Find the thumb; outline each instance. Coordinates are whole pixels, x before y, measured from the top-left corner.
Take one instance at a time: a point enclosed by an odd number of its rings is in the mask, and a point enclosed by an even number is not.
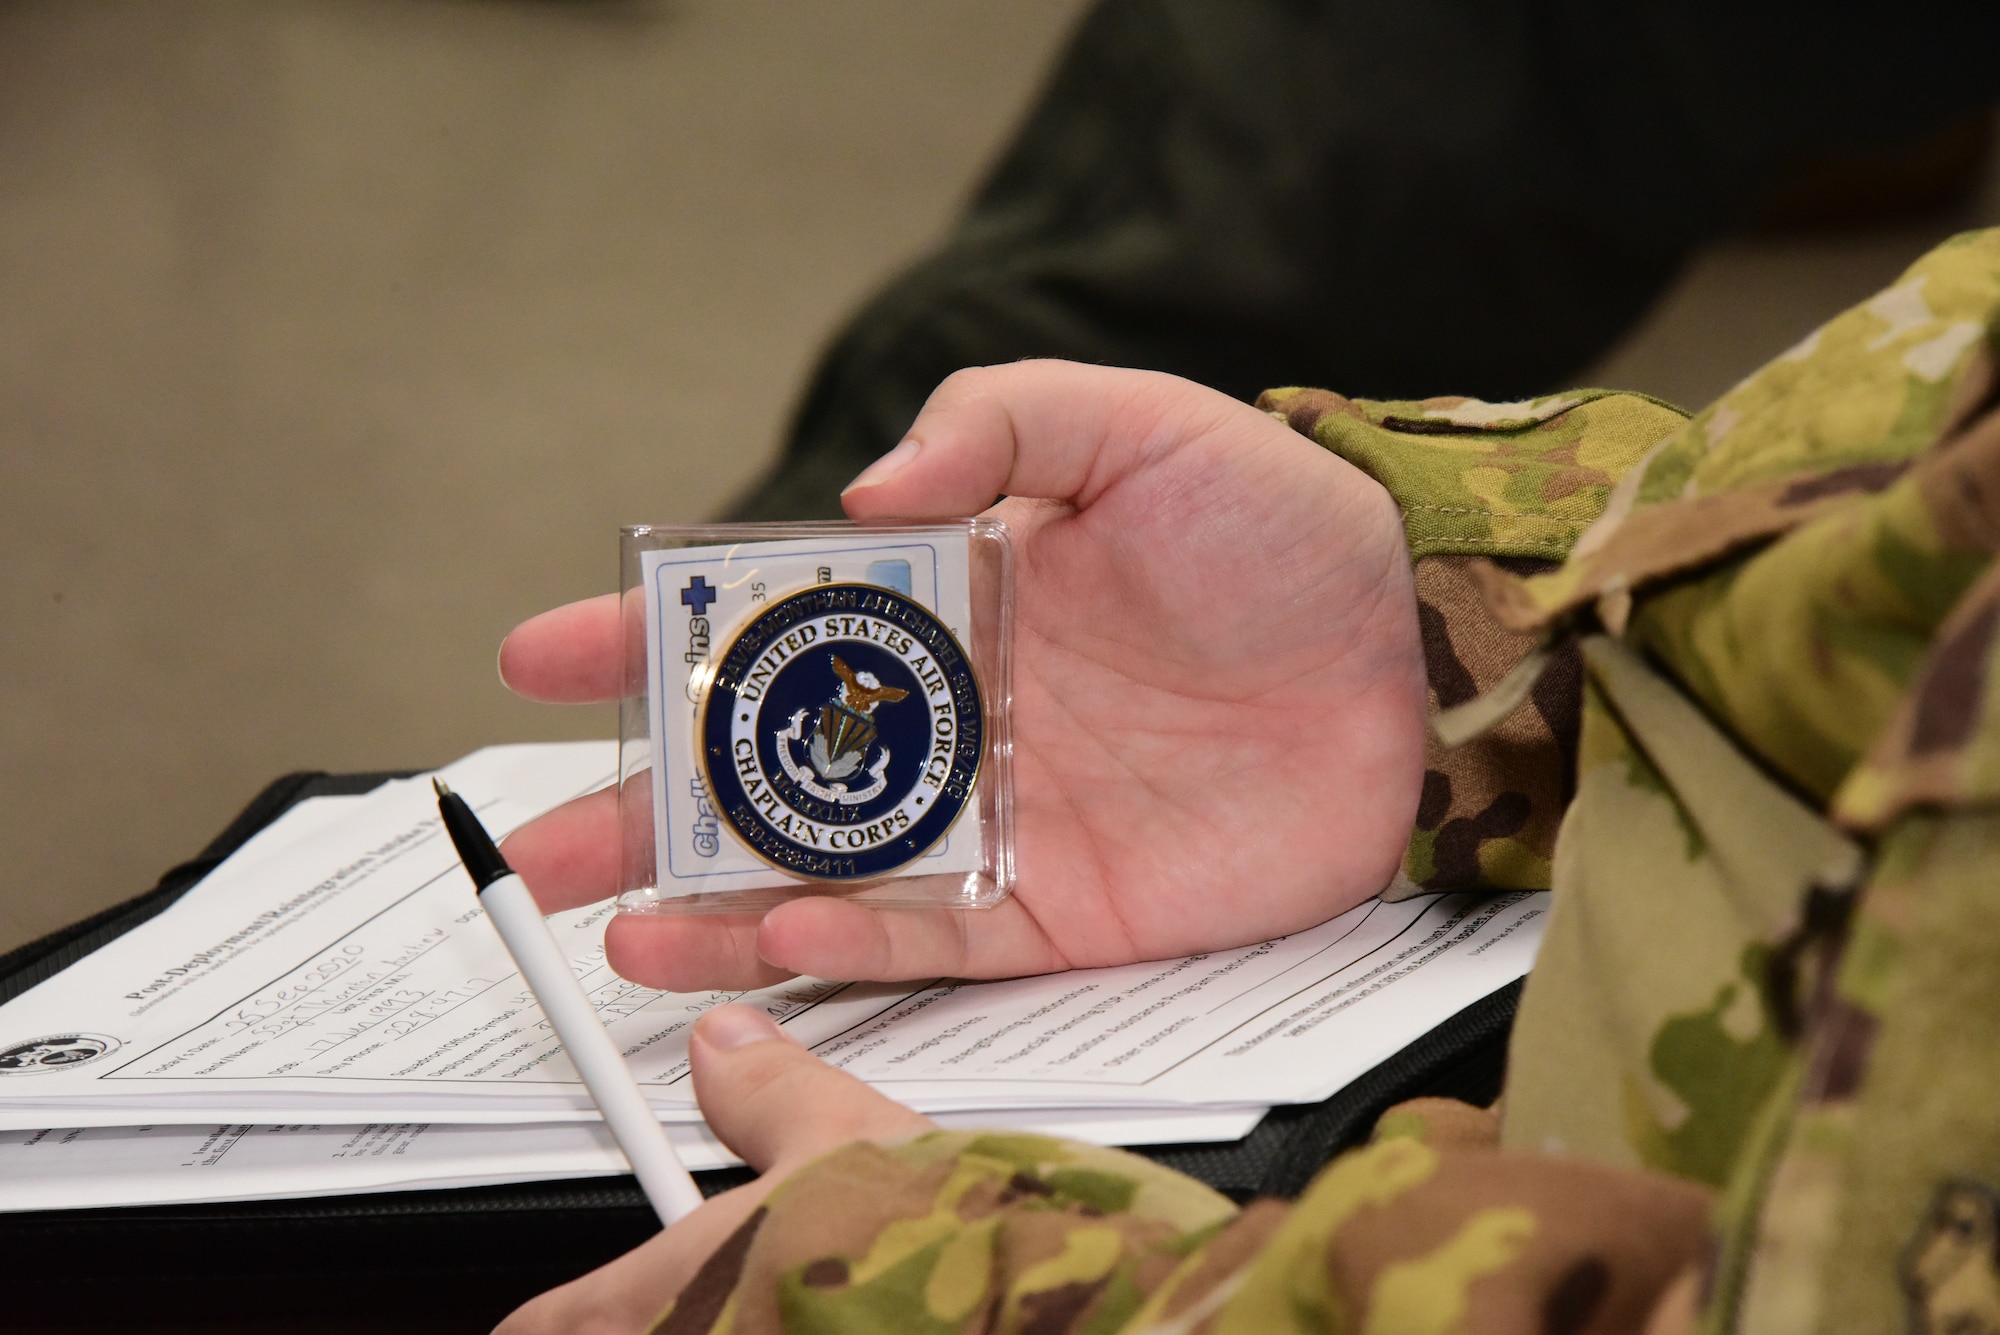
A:
[[[902,442],[852,481],[841,496],[845,511],[856,522],[953,517],[982,512],[999,496],[1062,501],[1087,509],[1104,490],[1187,441],[1226,425],[1296,443],[1297,435],[1267,415],[1211,389],[1163,373],[1040,360],[957,371],[933,392]]]
[[[707,1123],[720,1139],[760,1172],[785,1171],[853,1140],[906,1137],[933,1128],[930,1120],[874,1091],[861,1081],[820,1061],[753,1006],[729,1005],[708,1012],[696,1023],[689,1042],[696,1097]]]

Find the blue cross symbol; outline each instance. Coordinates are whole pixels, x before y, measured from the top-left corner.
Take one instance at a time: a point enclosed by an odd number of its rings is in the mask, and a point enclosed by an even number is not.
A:
[[[709,586],[702,575],[695,575],[680,596],[680,601],[692,609],[693,616],[704,616],[709,605],[718,598],[717,590]]]

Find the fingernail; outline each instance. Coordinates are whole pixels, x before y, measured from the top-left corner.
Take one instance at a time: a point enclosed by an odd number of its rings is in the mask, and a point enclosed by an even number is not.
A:
[[[913,437],[906,437],[889,452],[871,464],[852,480],[843,491],[843,495],[858,489],[881,484],[906,467],[921,449],[920,441]]]
[[[711,1011],[700,1020],[698,1028],[703,1041],[719,1051],[732,1051],[748,1045],[773,1039],[791,1039],[789,1035],[760,1011],[751,1006],[727,1005]]]
[[[496,653],[495,667],[496,673],[502,685],[512,689],[506,678],[504,671],[504,659],[506,642],[509,637],[504,637]]]

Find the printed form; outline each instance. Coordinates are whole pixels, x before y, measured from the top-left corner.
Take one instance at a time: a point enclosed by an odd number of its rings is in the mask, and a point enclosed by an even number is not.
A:
[[[0,1008],[0,1053],[47,1051],[46,1064],[0,1071],[0,1132],[0,1176],[10,1177],[27,1138],[50,1129],[151,1127],[170,1139],[235,1127],[302,1127],[339,1137],[371,1125],[424,1125],[427,1155],[483,1124],[594,1123],[596,1113],[483,913],[438,821],[428,779],[391,783],[369,795],[300,809],[226,863],[166,912]],[[817,1053],[915,1108],[952,1117],[1081,1118],[1116,1140],[1119,1119],[1130,1122],[1128,1143],[1201,1136],[1155,1134],[1165,1118],[1205,1118],[1210,1133],[1233,1139],[1269,1105],[1324,1099],[1447,1018],[1528,971],[1547,918],[1546,894],[1370,901],[1325,924],[1285,937],[1173,960],[997,982],[846,985],[806,979],[755,992],[663,993],[621,980],[604,964],[603,933],[612,903],[552,916],[551,927],[663,1119],[702,1136],[685,1062],[687,1029],[704,1009],[737,1000],[759,1005]],[[488,748],[440,772],[497,835],[613,779],[616,746],[607,742]],[[527,1138],[464,1141],[490,1181],[494,1144],[533,1158]]]
[[[393,1123],[338,1126],[310,1124],[240,1124],[41,1129],[0,1133],[0,1212],[253,1200],[458,1187],[620,1175],[630,1169],[601,1122],[554,1123],[461,1125]],[[1237,1140],[1255,1128],[1263,1109],[1229,1112],[1160,1111],[1108,1115],[1087,1110],[1018,1112],[997,1123],[992,1115],[939,1114],[936,1119],[945,1129],[1029,1131],[1111,1146]],[[668,1134],[684,1164],[693,1171],[736,1166],[742,1162],[699,1123],[670,1125]]]

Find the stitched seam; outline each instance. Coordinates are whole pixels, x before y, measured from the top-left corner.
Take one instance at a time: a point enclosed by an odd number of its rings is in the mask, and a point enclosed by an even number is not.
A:
[[[1439,556],[1445,552],[1463,552],[1469,556],[1527,556],[1541,552],[1559,562],[1570,555],[1569,545],[1558,542],[1494,542],[1477,538],[1429,538],[1415,536],[1409,546],[1413,556]]]
[[[1420,540],[1415,546],[1431,551],[1447,548],[1463,549],[1476,554],[1515,555],[1534,553],[1545,553],[1554,558],[1560,559],[1567,555],[1568,548],[1551,544],[1505,544],[1459,539],[1438,539],[1434,540]]]
[[[1512,514],[1481,509],[1413,504],[1402,507],[1406,514],[1410,511],[1481,516],[1489,518],[1557,524],[1584,528],[1594,521],[1553,516],[1529,514]]]

